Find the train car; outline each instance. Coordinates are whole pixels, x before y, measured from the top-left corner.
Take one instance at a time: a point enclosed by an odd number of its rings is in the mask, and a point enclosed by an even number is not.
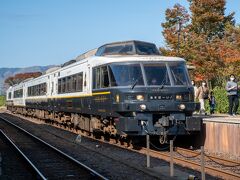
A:
[[[7,89],[6,94],[6,105],[9,110],[11,110],[11,109],[13,105],[13,87],[11,86]]]
[[[43,119],[55,121],[59,123],[93,133],[100,133],[115,136],[142,136],[148,134],[160,137],[162,143],[165,143],[167,136],[182,135],[188,135],[201,131],[202,119],[191,115],[198,107],[194,100],[193,88],[190,82],[185,60],[177,57],[165,57],[160,55],[158,49],[154,44],[140,41],[126,41],[107,44],[78,57],[56,70],[39,77],[23,83],[26,91],[22,98],[25,103],[22,112],[27,115],[34,116]],[[12,91],[10,86],[8,92]]]
[[[10,110],[10,107],[12,111],[16,111],[20,113],[20,112],[24,107],[25,109],[25,95],[24,95],[26,90],[25,89],[25,83],[23,82],[20,83],[15,85],[8,88],[7,92],[5,93],[7,94],[6,101],[7,105]]]

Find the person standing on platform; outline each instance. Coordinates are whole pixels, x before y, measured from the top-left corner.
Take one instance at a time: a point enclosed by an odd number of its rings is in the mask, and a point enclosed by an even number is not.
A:
[[[209,99],[209,90],[207,86],[206,81],[202,81],[202,86],[199,87],[197,91],[196,98],[198,98],[200,103],[200,114],[205,114],[206,116],[205,107],[205,100],[208,99]]]
[[[210,114],[214,114],[215,106],[216,106],[216,102],[215,97],[213,91],[211,91],[210,94],[209,99],[210,113]]]
[[[226,87],[228,97],[229,105],[229,109],[228,114],[231,116],[236,116],[237,110],[239,105],[238,94],[238,89],[239,89],[238,85],[235,81],[235,77],[232,73],[232,75],[230,75],[230,80],[227,82]]]

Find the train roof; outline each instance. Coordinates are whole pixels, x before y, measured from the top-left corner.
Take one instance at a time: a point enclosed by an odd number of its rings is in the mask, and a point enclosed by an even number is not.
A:
[[[90,65],[95,66],[112,63],[119,63],[136,62],[178,62],[180,61],[185,62],[184,58],[166,56],[139,56],[141,55],[135,56],[125,56],[114,55],[110,56],[95,56],[88,59]]]

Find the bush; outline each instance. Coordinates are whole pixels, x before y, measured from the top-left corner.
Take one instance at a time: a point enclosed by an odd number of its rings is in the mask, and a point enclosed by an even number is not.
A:
[[[0,96],[0,107],[5,105],[5,96]]]

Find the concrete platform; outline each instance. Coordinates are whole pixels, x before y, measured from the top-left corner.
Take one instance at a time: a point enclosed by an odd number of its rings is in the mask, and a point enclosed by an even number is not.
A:
[[[222,153],[235,156],[240,157],[240,117],[239,115],[235,117],[230,117],[227,115],[216,115],[212,116],[204,116],[203,119],[203,131],[201,139],[204,146],[207,151],[214,153]]]
[[[211,122],[226,123],[233,123],[240,124],[240,115],[238,115],[234,117],[235,116],[230,116],[226,114],[216,114],[218,115],[204,116],[203,117],[204,122]]]

